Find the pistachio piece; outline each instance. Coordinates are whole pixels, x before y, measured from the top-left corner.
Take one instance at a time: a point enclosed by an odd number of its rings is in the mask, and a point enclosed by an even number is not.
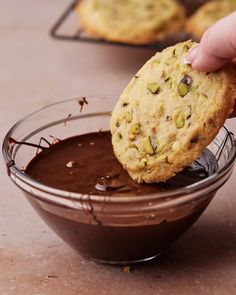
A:
[[[188,107],[188,108],[186,112],[186,119],[188,120],[192,115],[192,109],[191,105],[189,106]]]
[[[175,124],[178,129],[180,129],[184,127],[185,123],[185,119],[182,113],[180,113],[175,120]]]
[[[192,78],[187,75],[185,75],[181,80],[178,86],[178,92],[181,97],[184,97],[189,91],[191,87],[192,82]]]
[[[189,87],[185,84],[181,82],[180,82],[178,86],[178,92],[181,97],[184,97],[189,91]]]
[[[116,123],[116,127],[120,127],[120,122],[119,119]]]
[[[199,84],[195,84],[197,85],[193,85],[191,89],[191,92],[195,93],[198,88],[199,88]]]
[[[179,141],[175,141],[172,145],[172,149],[174,152],[178,152],[181,148],[181,143]]]
[[[189,46],[185,44],[182,51],[183,51],[183,53],[188,51],[189,50]]]
[[[164,76],[164,81],[165,83],[169,81],[170,79],[170,77],[168,75],[167,77],[165,73]]]
[[[165,82],[169,90],[170,88],[171,90],[172,85],[172,81],[171,77],[169,77],[165,79]]]
[[[140,124],[138,123],[134,123],[136,124],[132,124],[129,131],[129,139],[134,139],[136,136],[137,135],[140,133]]]
[[[158,106],[158,114],[160,117],[164,115],[164,110],[165,112],[163,103],[159,103],[161,104]]]
[[[198,100],[202,103],[206,101],[207,100],[207,96],[203,94],[200,94],[198,98]]]
[[[145,167],[147,163],[147,159],[146,158],[142,158],[138,164],[137,163],[137,168],[141,168],[141,169]]]
[[[164,82],[166,80],[167,76],[165,71],[164,70],[161,74],[161,78],[164,78]]]
[[[132,149],[131,148],[139,150],[138,149],[138,148],[136,144],[130,144],[129,143],[128,148]]]
[[[119,131],[117,134],[117,138],[120,140],[124,137],[122,135]]]
[[[149,91],[151,91],[152,94],[157,94],[159,92],[160,88],[159,84],[155,82],[150,82],[152,83],[148,83],[147,87]]]
[[[155,137],[157,136],[154,136],[150,137],[150,139],[151,145],[154,150],[156,150],[159,143],[157,138]]]
[[[124,115],[124,117],[125,121],[129,122],[133,121],[132,120],[131,112],[126,112]]]
[[[181,55],[183,54],[189,50],[189,46],[186,44],[182,47],[180,47],[176,48],[175,56],[176,54],[176,56]]]
[[[173,132],[168,135],[170,136],[167,136],[167,140],[168,144],[171,144],[174,140],[176,137],[176,132]]]
[[[142,138],[141,143],[142,141],[142,147],[145,153],[147,153],[151,155],[154,154],[154,150],[151,144],[151,140],[150,136],[145,136],[147,137]]]

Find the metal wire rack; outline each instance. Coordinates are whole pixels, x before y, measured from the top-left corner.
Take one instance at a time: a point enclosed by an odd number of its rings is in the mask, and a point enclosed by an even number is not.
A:
[[[81,0],[74,0],[65,10],[52,27],[50,31],[50,35],[57,40],[72,41],[100,44],[107,45],[111,45],[135,48],[154,49],[157,51],[161,50],[169,46],[188,39],[191,37],[184,32],[181,32],[172,37],[167,39],[162,42],[159,42],[146,45],[137,45],[127,44],[100,39],[89,36],[79,25],[79,16],[75,14],[75,9],[78,4]]]
[[[226,146],[231,145],[235,145],[236,143],[236,141],[234,139],[234,134],[230,131],[224,126],[223,127],[226,132],[225,136],[221,143],[215,139],[215,143],[218,148],[215,153],[214,155],[217,162],[219,162],[222,155],[223,151],[226,147]]]

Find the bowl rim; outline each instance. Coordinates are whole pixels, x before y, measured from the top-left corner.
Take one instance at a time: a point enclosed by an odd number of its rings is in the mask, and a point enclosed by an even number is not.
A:
[[[234,135],[225,125],[219,130],[224,129],[226,133],[230,136],[233,152],[223,167],[210,176],[204,179],[189,185],[173,190],[161,192],[155,192],[150,194],[134,196],[114,195],[88,195],[90,201],[95,201],[99,202],[105,199],[115,203],[118,202],[126,203],[141,201],[139,202],[165,198],[169,201],[178,197],[178,199],[186,197],[186,195],[190,195],[205,189],[213,184],[227,173],[233,165],[236,158],[236,151]],[[16,165],[14,161],[11,157],[8,149],[9,143],[9,139],[14,131],[25,121],[43,110],[53,107],[57,105],[74,101],[78,101],[79,98],[71,98],[52,103],[42,107],[34,111],[23,117],[14,124],[5,135],[2,145],[2,153],[7,169],[8,175],[16,185],[23,189],[15,180],[18,179],[27,185],[44,193],[47,193],[55,197],[68,199],[81,200],[81,197],[85,197],[86,195],[54,188],[46,185],[26,174],[20,169]],[[109,97],[114,96],[118,97],[118,95],[111,94],[113,95],[87,96],[85,98],[109,99]],[[73,120],[72,116],[68,121]]]

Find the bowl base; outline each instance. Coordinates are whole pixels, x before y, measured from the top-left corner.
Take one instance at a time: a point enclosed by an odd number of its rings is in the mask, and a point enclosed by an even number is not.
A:
[[[118,261],[109,261],[96,259],[92,258],[88,258],[88,259],[100,264],[115,265],[129,265],[143,263],[148,262],[155,259],[155,258],[159,257],[162,253],[163,252],[160,252],[155,255],[150,257],[145,258],[136,260]]]

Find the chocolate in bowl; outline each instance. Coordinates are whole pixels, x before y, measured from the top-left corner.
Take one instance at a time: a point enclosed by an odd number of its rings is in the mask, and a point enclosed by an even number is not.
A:
[[[64,240],[83,255],[98,262],[119,264],[145,261],[157,256],[192,225],[205,209],[217,191],[231,175],[235,156],[234,137],[226,128],[222,128],[217,136],[198,161],[194,163],[179,175],[164,184],[142,185],[135,184],[122,169],[112,153],[108,132],[102,132],[109,129],[110,113],[116,101],[116,97],[92,97],[94,98],[70,100],[51,105],[28,116],[16,124],[7,134],[3,146],[3,152],[11,179],[21,188],[32,205],[49,226]],[[63,146],[70,149],[73,143],[81,152],[76,153],[70,150],[54,158],[50,157],[63,150]],[[35,155],[39,141],[41,141],[38,156]],[[89,153],[95,157],[88,160]],[[103,163],[110,164],[102,167]],[[70,179],[74,174],[75,180]],[[36,169],[40,167],[38,175]],[[22,171],[22,166],[27,171]]]

